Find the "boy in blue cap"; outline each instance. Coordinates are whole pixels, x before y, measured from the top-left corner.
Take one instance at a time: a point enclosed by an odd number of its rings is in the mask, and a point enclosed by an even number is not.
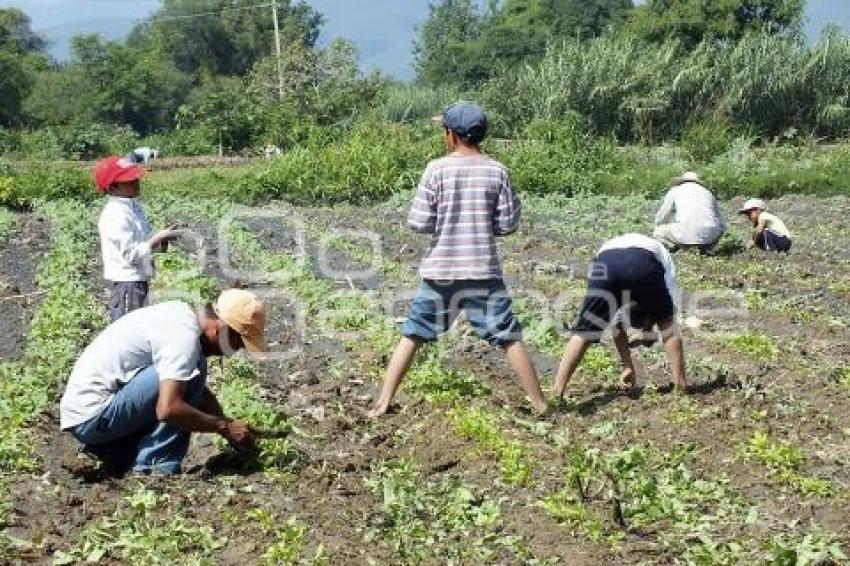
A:
[[[462,309],[468,318],[479,337],[504,350],[517,376],[518,381],[536,410],[542,413],[547,408],[533,364],[522,340],[522,329],[511,308],[511,300],[505,287],[495,238],[513,233],[519,227],[520,203],[511,186],[506,168],[482,152],[480,145],[487,133],[488,121],[482,109],[474,104],[459,102],[448,107],[435,120],[442,124],[448,155],[429,163],[422,177],[408,217],[408,226],[415,231],[433,236],[420,266],[421,284],[410,306],[408,317],[402,328],[403,336],[391,359],[379,398],[369,416],[376,417],[387,412],[398,387],[422,344],[434,341],[449,328]]]

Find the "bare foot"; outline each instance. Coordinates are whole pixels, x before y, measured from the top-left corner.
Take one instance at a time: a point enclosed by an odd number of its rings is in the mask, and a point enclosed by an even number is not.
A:
[[[376,419],[380,417],[385,415],[389,410],[389,405],[382,404],[378,404],[371,410],[366,413],[366,416],[371,419]]]
[[[621,385],[626,389],[632,389],[636,387],[636,373],[634,369],[625,369],[621,374]]]
[[[526,401],[531,404],[535,411],[540,415],[545,415],[549,409],[549,405],[545,400],[541,399],[540,401],[536,402],[531,399],[526,395]]]
[[[688,394],[690,391],[690,385],[686,382],[677,382],[675,387],[677,392],[681,394]]]

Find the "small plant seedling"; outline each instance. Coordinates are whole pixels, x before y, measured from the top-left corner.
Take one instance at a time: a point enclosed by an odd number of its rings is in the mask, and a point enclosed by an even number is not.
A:
[[[727,339],[726,342],[734,351],[760,361],[770,361],[776,358],[778,352],[778,348],[770,338],[763,334],[752,332],[741,333]]]

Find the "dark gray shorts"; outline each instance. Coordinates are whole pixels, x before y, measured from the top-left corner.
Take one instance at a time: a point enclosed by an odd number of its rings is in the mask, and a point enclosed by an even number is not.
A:
[[[147,281],[136,281],[134,282],[113,282],[111,292],[109,303],[109,307],[110,321],[113,322],[132,311],[146,306],[149,284]]]

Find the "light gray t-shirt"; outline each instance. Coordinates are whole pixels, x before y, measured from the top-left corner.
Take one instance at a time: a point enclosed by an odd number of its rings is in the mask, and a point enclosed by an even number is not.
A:
[[[656,226],[672,222],[670,217],[674,215],[671,227],[677,243],[683,245],[702,245],[713,244],[722,236],[726,229],[726,223],[716,199],[708,189],[696,182],[685,182],[670,189],[666,195],[656,215]]]
[[[188,381],[195,375],[202,353],[200,339],[201,330],[195,312],[188,304],[174,300],[131,312],[106,328],[83,352],[75,364],[60,404],[60,426],[63,431],[86,422],[100,413],[108,404],[120,387],[132,380],[143,369],[153,366],[161,380],[166,379]]]

